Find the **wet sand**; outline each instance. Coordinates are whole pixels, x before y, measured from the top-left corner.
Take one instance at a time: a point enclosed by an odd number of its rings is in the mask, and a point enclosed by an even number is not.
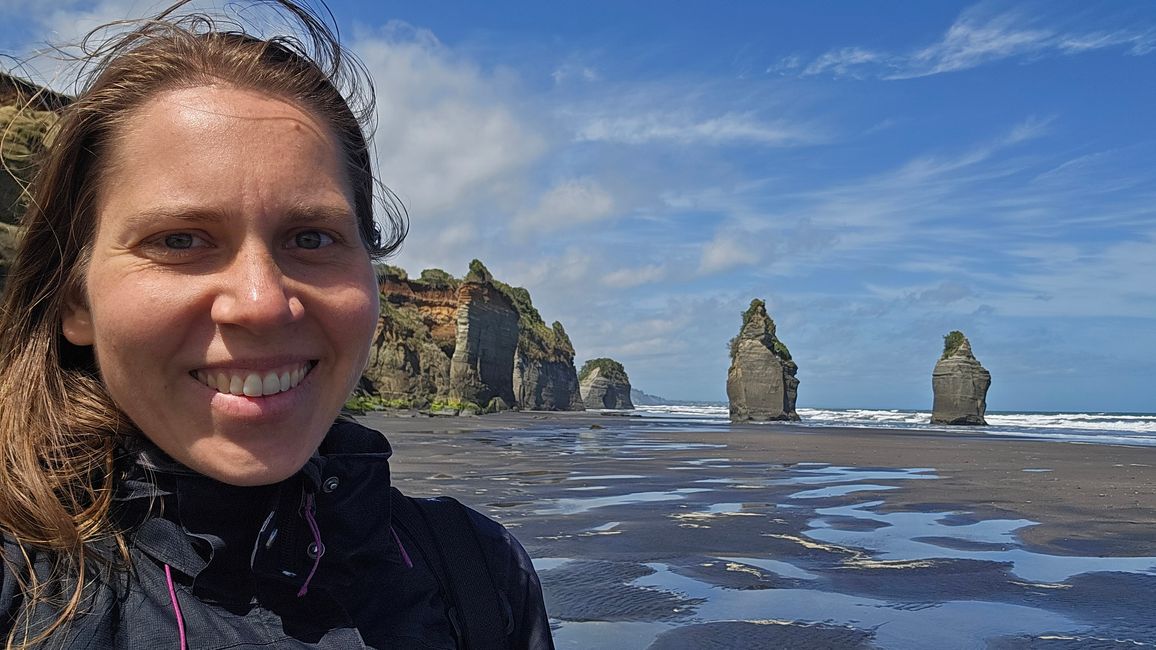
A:
[[[608,415],[519,413],[471,418],[434,418],[371,414],[360,420],[387,433],[395,449],[394,480],[407,494],[450,494],[501,521],[513,530],[538,565],[559,648],[691,648],[1156,647],[1156,625],[1148,623],[1156,574],[1156,448],[1077,444],[998,437],[963,429],[957,433],[694,423]]]

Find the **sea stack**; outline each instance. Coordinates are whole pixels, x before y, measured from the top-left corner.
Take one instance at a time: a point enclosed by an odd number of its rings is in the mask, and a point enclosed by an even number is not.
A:
[[[934,368],[932,378],[934,400],[931,420],[932,424],[967,425],[985,425],[986,395],[991,382],[991,375],[976,359],[967,338],[960,331],[952,331],[944,337],[944,352]]]
[[[630,397],[631,389],[628,377],[622,364],[610,358],[598,358],[586,361],[578,374],[580,391],[583,402],[588,409],[635,409]]]
[[[731,420],[738,421],[800,420],[796,410],[797,387],[800,381],[796,378],[797,368],[786,346],[776,337],[776,325],[767,313],[763,299],[754,299],[742,316],[742,326],[738,335],[730,341],[731,365],[728,373],[727,386]]]

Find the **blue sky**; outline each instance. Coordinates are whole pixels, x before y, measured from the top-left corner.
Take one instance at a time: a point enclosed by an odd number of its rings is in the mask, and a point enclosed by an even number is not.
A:
[[[929,2],[586,2],[579,3],[335,2],[331,5],[346,40],[374,75],[380,110],[376,138],[380,176],[405,202],[412,216],[411,238],[394,262],[412,271],[435,265],[461,276],[472,257],[481,258],[499,278],[528,288],[546,321],[562,320],[582,359],[605,355],[622,360],[635,385],[651,393],[685,399],[725,399],[726,347],[750,298],[762,297],[800,367],[799,406],[930,408],[930,373],[948,330],[962,329],[993,376],[989,409],[1156,411],[1156,26],[1156,4],[1149,2],[989,3]],[[40,41],[72,41],[81,29],[111,18],[141,14],[148,3],[0,0],[0,52],[24,58]]]

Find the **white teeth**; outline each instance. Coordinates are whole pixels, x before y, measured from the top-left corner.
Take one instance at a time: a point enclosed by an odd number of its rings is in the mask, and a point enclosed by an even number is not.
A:
[[[263,395],[263,386],[262,379],[257,373],[251,373],[246,376],[242,389],[245,396],[255,397]]]
[[[258,372],[197,370],[190,374],[202,383],[222,393],[252,397],[268,396],[293,389],[305,378],[311,368],[311,363],[303,363],[263,372]]]

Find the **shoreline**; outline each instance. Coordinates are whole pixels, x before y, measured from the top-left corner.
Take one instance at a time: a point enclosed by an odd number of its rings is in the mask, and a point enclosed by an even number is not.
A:
[[[413,496],[450,495],[503,523],[528,550],[539,572],[558,648],[654,649],[712,647],[884,648],[973,647],[1030,648],[1063,636],[1082,648],[1107,637],[1156,644],[1147,604],[1156,582],[1156,449],[993,436],[985,433],[689,422],[596,413],[509,413],[465,418],[413,417],[376,413],[358,419],[386,434],[395,450],[391,464],[395,485]]]
[[[707,427],[683,424],[662,430],[663,437],[692,443],[720,438],[746,456],[759,449],[774,454],[765,460],[778,463],[826,463],[850,467],[934,468],[940,480],[905,483],[888,496],[886,508],[893,511],[965,506],[986,518],[1024,518],[1039,523],[1018,533],[1027,544],[1051,554],[1083,554],[1091,544],[1100,555],[1119,556],[1156,554],[1156,447],[1113,444],[1086,444],[985,433],[961,427],[958,432],[848,427],[800,427],[785,423],[721,423]],[[358,418],[394,439],[399,435],[426,433],[460,434],[487,431],[528,431],[546,428],[589,429],[592,425],[649,428],[652,418],[616,413],[531,411],[460,417],[435,417],[374,413]],[[404,453],[394,455],[405,463]]]

